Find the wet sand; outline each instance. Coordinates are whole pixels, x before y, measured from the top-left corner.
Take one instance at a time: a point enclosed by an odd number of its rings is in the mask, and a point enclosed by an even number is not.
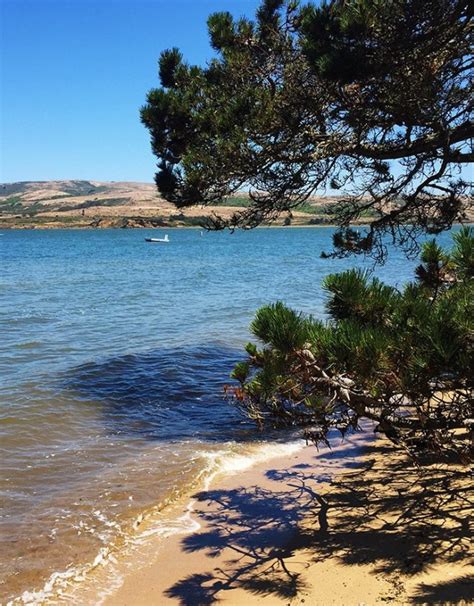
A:
[[[142,606],[161,605],[202,606],[216,604],[320,605],[423,604],[470,604],[474,599],[472,576],[474,568],[469,558],[469,518],[473,512],[472,489],[467,468],[430,466],[420,472],[387,441],[368,439],[367,435],[358,434],[328,450],[307,447],[289,456],[262,463],[237,474],[215,478],[210,487],[193,495],[191,517],[194,529],[188,533],[150,541],[137,559],[117,563],[122,581],[100,602],[110,606]],[[183,504],[181,515],[187,511]]]

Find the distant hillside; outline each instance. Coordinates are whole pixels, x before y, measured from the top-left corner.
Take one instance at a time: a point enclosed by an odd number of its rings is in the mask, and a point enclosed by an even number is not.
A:
[[[34,195],[36,198],[44,196],[44,199],[51,199],[52,196],[75,196],[90,195],[95,193],[99,193],[110,188],[100,183],[88,181],[75,180],[69,181],[33,181],[9,183],[1,185],[2,196],[7,196],[29,194]]]
[[[219,206],[209,207],[196,206],[181,211],[158,196],[155,185],[151,183],[121,182],[103,182],[80,180],[66,181],[30,181],[0,184],[0,228],[23,228],[40,227],[44,228],[65,227],[128,227],[199,226],[204,219],[213,213],[228,217],[240,207],[246,207],[249,203],[248,195],[244,194],[232,197]],[[325,197],[306,204],[290,219],[283,217],[280,223],[300,225],[309,224],[322,224],[330,222],[325,208],[332,200]]]
[[[251,201],[245,193],[233,196],[218,206],[195,206],[181,210],[159,197],[155,185],[151,183],[127,182],[102,182],[82,180],[30,181],[0,184],[0,229],[17,228],[98,228],[179,227],[200,226],[209,215],[216,214],[228,219],[237,209],[247,207]],[[291,217],[283,215],[276,224],[285,225],[327,225],[332,223],[331,207],[337,199],[333,197],[324,197],[309,200],[292,213]],[[367,211],[360,217],[360,223],[370,221],[373,216],[372,211]],[[467,219],[474,222],[474,210],[471,204]]]

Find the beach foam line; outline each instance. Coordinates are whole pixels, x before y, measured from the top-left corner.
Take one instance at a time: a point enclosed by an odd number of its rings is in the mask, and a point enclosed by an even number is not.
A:
[[[107,547],[101,547],[94,560],[88,564],[70,568],[61,572],[53,572],[41,590],[25,591],[19,596],[8,602],[6,606],[15,606],[19,605],[35,606],[46,603],[44,602],[54,596],[62,597],[64,590],[68,588],[73,582],[77,583],[84,580],[87,573],[89,573],[100,565],[105,565],[108,561],[115,563],[116,560]]]
[[[208,490],[218,476],[227,476],[239,473],[256,465],[273,459],[291,455],[299,451],[306,446],[306,442],[301,439],[285,443],[262,443],[247,453],[235,452],[235,447],[240,445],[233,442],[228,444],[228,448],[214,451],[205,451],[199,452],[199,457],[206,463],[198,474],[192,488],[202,485],[202,490]],[[151,526],[136,534],[130,541],[134,544],[140,544],[154,536],[165,538],[177,534],[187,534],[198,531],[201,526],[193,516],[195,500],[191,498],[186,507],[185,512],[182,516],[171,518],[164,515],[161,507],[147,515],[140,514],[134,525],[136,530],[145,521],[150,523],[154,515],[159,516]]]
[[[24,592],[19,596],[8,602],[6,606],[39,606],[48,601],[57,600],[74,602],[73,592],[95,571],[107,567],[107,577],[108,587],[100,589],[96,605],[100,604],[110,592],[118,588],[122,582],[122,577],[118,573],[116,556],[124,554],[128,548],[134,549],[143,545],[153,537],[164,538],[178,534],[189,534],[202,528],[200,524],[193,516],[195,500],[191,498],[187,504],[182,516],[173,517],[164,515],[161,503],[150,511],[140,513],[131,525],[134,534],[129,536],[118,546],[101,547],[92,561],[69,568],[64,571],[52,573],[41,589]],[[193,483],[192,490],[199,484],[207,491],[217,477],[234,475],[266,461],[292,455],[306,447],[305,440],[299,439],[284,443],[262,443],[257,446],[253,445],[250,452],[236,452],[235,448],[242,445],[234,442],[229,443],[226,449],[199,452],[198,457],[203,459],[205,464]]]
[[[306,441],[300,439],[285,443],[261,444],[254,452],[242,454],[222,450],[214,452],[205,452],[201,455],[209,460],[207,469],[208,474],[205,480],[204,489],[207,490],[216,477],[221,474],[226,475],[232,475],[243,471],[252,467],[257,464],[265,462],[272,459],[286,456],[290,456],[301,450],[306,446]]]
[[[261,444],[251,452],[243,453],[231,451],[237,444],[229,443],[229,449],[220,449],[216,451],[204,451],[199,453],[199,458],[203,459],[206,463],[196,479],[196,484],[202,483],[202,489],[207,491],[218,476],[225,476],[237,474],[260,463],[285,456],[289,456],[299,451],[306,446],[306,442],[302,439],[286,443],[271,444],[267,443]],[[191,499],[188,503],[184,515],[173,519],[157,520],[157,524],[139,533],[134,537],[133,542],[137,543],[152,536],[168,537],[174,534],[186,534],[197,531],[201,526],[192,516],[194,509],[195,500]],[[141,524],[146,516],[140,516],[137,524]]]

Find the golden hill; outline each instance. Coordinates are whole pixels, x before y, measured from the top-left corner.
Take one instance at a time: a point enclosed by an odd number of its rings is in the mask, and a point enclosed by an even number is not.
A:
[[[30,181],[5,184],[0,184],[0,228],[113,227],[198,226],[205,218],[213,213],[228,217],[239,207],[245,207],[248,203],[248,197],[244,194],[230,198],[223,205],[207,207],[197,206],[181,210],[159,197],[154,184],[150,183],[124,182],[103,182],[80,180],[62,181]],[[324,198],[306,204],[301,211],[293,213],[292,224],[328,223],[328,219],[325,215],[324,206],[331,200]],[[286,220],[283,216],[281,223]]]

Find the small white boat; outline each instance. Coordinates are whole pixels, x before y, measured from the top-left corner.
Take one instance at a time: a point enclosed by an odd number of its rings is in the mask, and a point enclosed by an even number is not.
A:
[[[169,243],[169,238],[167,234],[163,237],[165,238],[145,238],[146,243],[147,242],[156,243]]]

